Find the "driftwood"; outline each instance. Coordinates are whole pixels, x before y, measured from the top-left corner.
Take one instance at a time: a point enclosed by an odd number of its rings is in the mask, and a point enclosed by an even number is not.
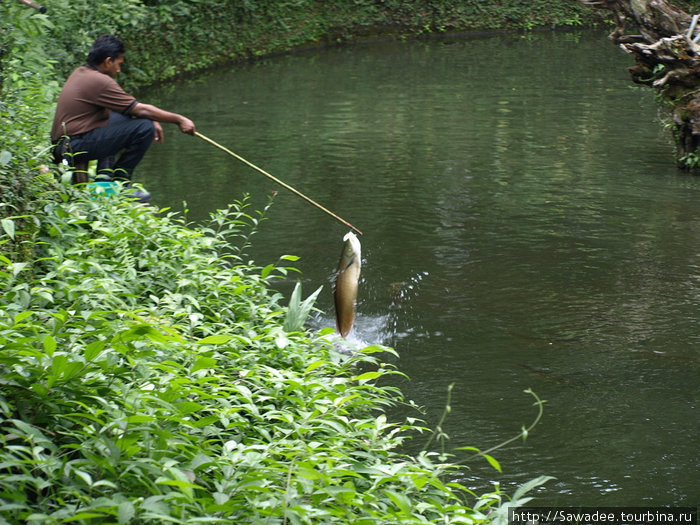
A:
[[[626,52],[634,55],[635,64],[629,69],[633,82],[654,88],[658,93],[664,107],[669,109],[674,141],[677,148],[677,161],[680,168],[700,170],[700,15],[691,15],[663,0],[580,0],[591,8],[611,10],[616,26],[609,38]]]

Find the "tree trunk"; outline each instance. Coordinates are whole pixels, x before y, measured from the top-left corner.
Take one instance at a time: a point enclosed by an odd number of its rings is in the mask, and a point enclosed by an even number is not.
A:
[[[674,141],[677,149],[676,159],[680,168],[700,171],[700,15],[692,16],[663,0],[580,0],[585,4],[594,8],[611,10],[617,26],[609,38],[627,52],[634,55],[636,64],[629,69],[633,82],[654,88],[657,92],[663,107],[668,109]],[[635,30],[636,34],[628,34],[628,28]]]

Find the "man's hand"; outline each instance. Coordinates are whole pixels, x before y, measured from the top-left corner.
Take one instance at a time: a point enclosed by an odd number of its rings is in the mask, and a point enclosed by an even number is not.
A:
[[[131,110],[129,114],[141,118],[146,118],[156,122],[161,122],[176,123],[182,132],[187,134],[194,135],[196,131],[194,123],[189,119],[179,114],[166,111],[152,105],[140,103],[137,102]],[[162,140],[162,128],[160,131],[156,130],[156,141]],[[159,139],[160,132],[160,140]]]
[[[194,123],[189,119],[183,116],[178,123],[180,130],[184,133],[191,135],[195,135],[196,129]]]
[[[154,137],[155,142],[157,142],[162,143],[164,139],[164,135],[162,127],[159,122],[153,120],[153,124],[155,129],[155,139]]]

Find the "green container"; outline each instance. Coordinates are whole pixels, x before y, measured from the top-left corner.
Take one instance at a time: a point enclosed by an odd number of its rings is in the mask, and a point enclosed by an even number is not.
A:
[[[96,181],[87,184],[87,187],[90,192],[96,195],[100,195],[110,197],[117,194],[117,183],[112,181]]]

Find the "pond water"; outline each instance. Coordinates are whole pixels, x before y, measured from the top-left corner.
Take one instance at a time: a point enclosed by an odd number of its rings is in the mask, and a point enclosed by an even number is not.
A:
[[[700,373],[700,179],[675,170],[670,141],[658,117],[652,91],[632,88],[626,70],[632,60],[596,30],[382,43],[300,53],[214,72],[139,94],[141,99],[192,117],[199,131],[288,183],[362,230],[363,263],[355,338],[394,347],[401,357],[392,361],[409,378],[396,381],[408,399],[425,408],[427,425],[435,426],[445,405],[448,385],[454,383],[450,413],[444,425],[448,450],[464,445],[486,449],[519,433],[537,414],[527,387],[546,400],[544,418],[528,437],[494,453],[504,471],[499,474],[484,461],[473,462],[459,481],[481,492],[497,480],[506,491],[540,474],[556,477],[537,493],[539,505],[696,505],[700,494],[698,412]],[[249,254],[262,266],[285,254],[297,255],[305,296],[323,284],[314,328],[333,325],[332,281],[346,227],[263,176],[200,139],[186,136],[167,124],[165,144],[153,146],[135,176],[154,194],[154,204],[180,210],[186,200],[189,219],[197,221],[249,193],[255,209],[261,209],[272,192],[279,191]],[[411,409],[399,407],[393,417],[421,416]],[[428,436],[417,438],[408,448],[420,451]],[[287,295],[293,281],[278,286]]]

